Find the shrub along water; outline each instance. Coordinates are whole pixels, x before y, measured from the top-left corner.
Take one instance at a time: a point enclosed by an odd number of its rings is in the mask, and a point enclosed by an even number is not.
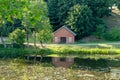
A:
[[[3,58],[16,58],[21,57],[19,58],[24,58],[24,56],[29,55],[37,55],[35,54],[39,55],[43,55],[42,56],[49,54],[50,54],[53,52],[49,49],[42,49],[28,48],[5,48],[7,49],[1,48],[0,51],[0,57]]]
[[[113,28],[111,29],[104,34],[104,38],[108,41],[120,41],[120,29],[118,28]]]

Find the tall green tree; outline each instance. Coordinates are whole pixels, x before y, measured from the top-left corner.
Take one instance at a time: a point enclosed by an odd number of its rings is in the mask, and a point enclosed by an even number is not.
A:
[[[111,10],[109,7],[113,6],[111,4],[112,0],[83,0],[83,2],[82,3],[86,5],[88,5],[88,7],[92,10],[94,17],[98,17],[103,18],[101,17],[108,16],[110,14]]]
[[[82,4],[82,0],[58,0],[58,12],[60,24],[59,23],[60,27],[65,24],[65,23],[67,19],[68,13],[71,7],[72,7],[77,4],[83,5]]]
[[[74,4],[71,4],[73,2],[70,0],[58,0],[58,11],[59,19],[60,23],[58,28],[64,25],[67,17],[67,13],[70,7],[70,4],[72,5]],[[71,3],[69,4],[67,3]]]
[[[75,4],[79,3],[78,2],[77,0],[48,0],[47,5],[48,3],[48,13],[51,25],[53,26],[53,30],[55,31],[56,30],[65,24],[65,22],[67,18],[68,12],[70,8],[71,7]]]
[[[86,5],[92,10],[94,17],[100,17],[100,18],[110,14],[111,10],[109,7],[113,6],[112,5],[111,3],[113,3],[113,0],[48,0],[48,10],[49,14],[50,22],[53,27],[54,30],[58,29],[60,27],[65,24],[68,14],[70,8],[77,4],[84,5]]]
[[[92,17],[92,12],[87,5],[81,5],[77,4],[72,7],[71,8],[68,14],[68,18],[67,19],[66,24],[69,25],[72,30],[78,35],[75,37],[79,39],[85,36],[92,34],[91,33],[94,29],[94,27],[92,19],[93,15]]]
[[[45,46],[44,47],[43,43],[50,42],[52,39],[52,33],[50,29],[45,29],[47,30],[44,29],[39,31],[38,30],[37,37],[38,41],[39,39],[40,45],[43,49]]]
[[[31,19],[30,14],[30,8],[31,10],[30,5],[30,0],[27,0],[26,4],[25,2],[25,8],[24,6],[22,13],[23,11],[22,16],[23,14],[22,20],[22,24],[26,32],[26,37],[27,47],[29,47],[29,37],[30,29],[31,25],[30,27],[31,22],[30,19],[31,21],[30,17]]]
[[[25,0],[11,0],[10,2],[9,0],[4,0],[4,1],[0,0],[0,27],[3,27],[3,25],[5,25],[7,21],[9,21],[12,22],[14,25],[13,20],[12,20],[13,18],[21,18],[22,11],[21,11],[23,6],[24,6]],[[3,34],[2,34],[3,32],[0,34],[1,35],[1,42],[2,42],[2,44],[4,45],[4,47],[6,47],[6,45],[3,38]],[[2,30],[3,31],[3,30]]]
[[[48,8],[48,15],[50,22],[51,26],[52,24],[53,30],[57,30],[59,28],[57,27],[61,27],[59,26],[60,24],[59,15],[59,11],[58,2],[59,4],[58,0],[48,0],[47,4]]]
[[[48,29],[50,29],[47,27],[51,27],[49,23],[49,20],[47,16],[48,16],[47,11],[47,4],[42,0],[38,1],[37,2],[35,1],[30,1],[28,5],[28,6],[25,7],[24,11],[23,15],[24,13],[22,24],[23,22],[23,24],[27,30],[30,29],[32,30],[34,37],[34,46],[36,46],[36,34],[39,30]]]

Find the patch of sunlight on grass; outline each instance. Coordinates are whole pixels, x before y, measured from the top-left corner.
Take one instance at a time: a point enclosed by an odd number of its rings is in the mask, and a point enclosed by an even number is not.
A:
[[[114,47],[112,45],[104,44],[98,44],[98,46],[102,47],[106,47],[109,48],[107,47],[111,48]]]
[[[57,54],[49,54],[51,55],[46,55],[49,57],[61,57]]]

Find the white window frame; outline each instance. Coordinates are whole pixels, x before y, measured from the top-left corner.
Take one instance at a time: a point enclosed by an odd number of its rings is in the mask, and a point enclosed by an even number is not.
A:
[[[68,58],[68,61],[71,62],[73,61],[72,58]]]
[[[54,58],[54,61],[57,62],[58,60],[58,58]]]
[[[54,40],[56,42],[58,42],[58,37],[55,37]]]

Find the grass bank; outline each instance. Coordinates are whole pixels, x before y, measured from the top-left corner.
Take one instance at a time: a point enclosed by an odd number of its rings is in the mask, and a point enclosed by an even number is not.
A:
[[[0,48],[0,58],[16,58],[21,57],[19,58],[24,58],[24,56],[29,55],[36,55],[49,56],[47,55],[55,57],[57,56],[60,57],[58,56],[62,56],[66,57],[64,56],[79,57],[86,57],[88,58],[90,56],[94,58],[95,55],[98,59],[99,57],[102,58],[106,57],[113,58],[119,58],[120,56],[120,49],[107,49],[91,48],[92,49],[87,48],[73,47],[49,47],[45,49],[35,48]]]
[[[22,58],[24,58],[24,56],[29,55],[45,55],[52,54],[52,51],[49,49],[40,49],[36,48],[38,49],[32,48],[0,48],[0,57],[3,58],[19,58],[17,57]]]

